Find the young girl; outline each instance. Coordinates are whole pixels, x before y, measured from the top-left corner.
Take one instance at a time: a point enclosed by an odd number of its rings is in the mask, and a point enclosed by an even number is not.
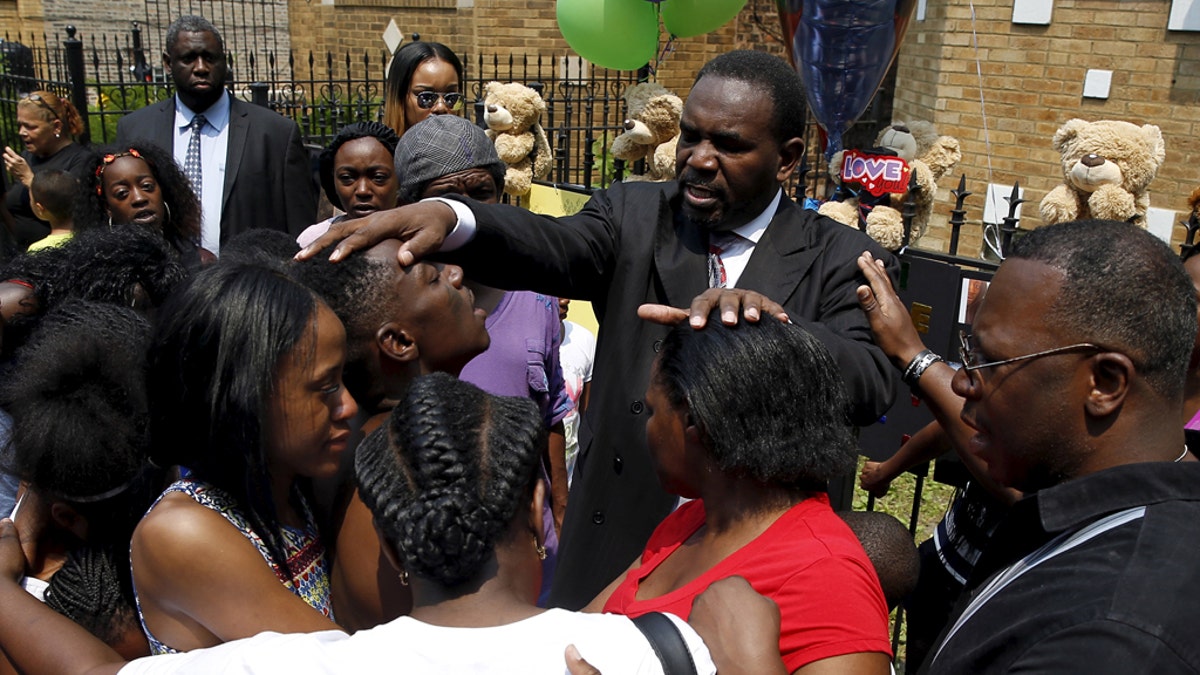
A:
[[[152,459],[160,466],[179,465],[186,477],[171,485],[134,531],[131,552],[134,586],[144,628],[154,653],[192,650],[267,631],[290,632],[332,629],[327,563],[306,496],[305,479],[334,475],[350,434],[349,421],[358,408],[342,385],[346,333],[334,313],[308,289],[271,270],[250,265],[220,265],[207,269],[163,308],[149,354],[152,409]]]

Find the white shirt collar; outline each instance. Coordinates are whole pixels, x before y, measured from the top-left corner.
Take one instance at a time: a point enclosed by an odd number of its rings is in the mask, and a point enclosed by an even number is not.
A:
[[[780,204],[783,194],[782,189],[779,189],[773,199],[763,212],[745,224],[732,230],[732,232],[748,240],[757,244],[770,223]]]
[[[203,111],[207,124],[212,126],[219,133],[229,121],[231,105],[230,98],[227,90],[223,90],[219,99],[207,109]],[[197,113],[191,109],[176,95],[175,100],[176,108],[175,124],[179,130],[191,124],[193,118]]]

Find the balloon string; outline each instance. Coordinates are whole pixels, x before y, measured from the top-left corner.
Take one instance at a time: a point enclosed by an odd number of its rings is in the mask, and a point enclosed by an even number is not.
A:
[[[976,11],[972,0],[969,3],[971,16],[972,39],[975,56],[983,131],[985,146],[985,157],[987,164],[987,174],[989,187],[993,182],[992,154],[990,142],[989,126],[983,87],[983,81],[976,26]],[[984,222],[983,242],[998,258],[1003,259],[1000,249],[998,232],[993,232],[993,237],[997,241],[990,241],[988,235],[990,230]],[[999,194],[988,188],[986,199],[995,200]],[[994,201],[993,202],[994,213],[1000,213],[1002,208]]]
[[[668,40],[663,47],[654,63],[650,65],[650,74],[656,74],[659,68],[670,53],[672,53],[675,49],[675,44],[676,36],[671,34]]]

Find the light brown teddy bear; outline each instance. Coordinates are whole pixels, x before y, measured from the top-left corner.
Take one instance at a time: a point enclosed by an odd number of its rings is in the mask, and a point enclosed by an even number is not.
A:
[[[875,144],[879,148],[885,148],[906,161],[916,176],[917,190],[914,195],[916,207],[910,235],[910,244],[916,242],[927,231],[936,195],[937,181],[951,171],[961,159],[960,143],[956,138],[938,134],[931,123],[920,121],[909,123],[897,121],[878,133]],[[889,250],[898,250],[903,242],[903,219],[901,210],[908,193],[890,195],[888,202],[874,206],[866,217],[866,234]],[[859,205],[857,199],[842,202],[827,202],[819,208],[819,212],[849,226],[859,227]],[[829,171],[833,180],[839,184],[843,153],[838,152],[830,160]]]
[[[667,181],[675,178],[675,152],[680,133],[680,122],[683,100],[657,83],[637,83],[627,88],[623,96],[626,102],[628,118],[624,122],[624,131],[613,141],[610,151],[614,158],[630,162],[645,159],[645,174],[630,174],[625,177],[624,181]]]
[[[486,84],[484,90],[486,134],[493,140],[499,158],[508,165],[505,177],[504,191],[510,195],[523,196],[530,192],[533,179],[545,178],[551,167],[552,155],[546,134],[539,121],[546,110],[546,104],[534,89],[518,83],[502,83],[493,81]]]
[[[1148,186],[1165,159],[1164,141],[1159,127],[1152,125],[1138,126],[1129,122],[1109,120],[1090,122],[1080,119],[1071,119],[1054,134],[1053,147],[1060,153],[1065,182],[1048,193],[1040,204],[1040,214],[1045,225],[1091,218],[1127,221],[1146,227],[1145,217],[1149,204]]]

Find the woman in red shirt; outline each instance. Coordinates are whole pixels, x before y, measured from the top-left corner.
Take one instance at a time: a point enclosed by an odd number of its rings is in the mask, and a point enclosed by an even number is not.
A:
[[[656,529],[639,561],[593,603],[593,608],[634,616],[658,610],[688,617],[694,598],[716,580],[735,575],[745,577],[755,590],[775,601],[781,612],[780,652],[787,672],[808,674],[829,672],[888,673],[890,659],[887,608],[875,571],[855,536],[831,508],[824,488],[829,479],[855,469],[856,446],[847,417],[845,393],[835,363],[822,343],[804,329],[765,316],[760,322],[725,326],[714,313],[701,331],[682,323],[663,341],[646,396],[648,445],[662,485],[688,500]]]

